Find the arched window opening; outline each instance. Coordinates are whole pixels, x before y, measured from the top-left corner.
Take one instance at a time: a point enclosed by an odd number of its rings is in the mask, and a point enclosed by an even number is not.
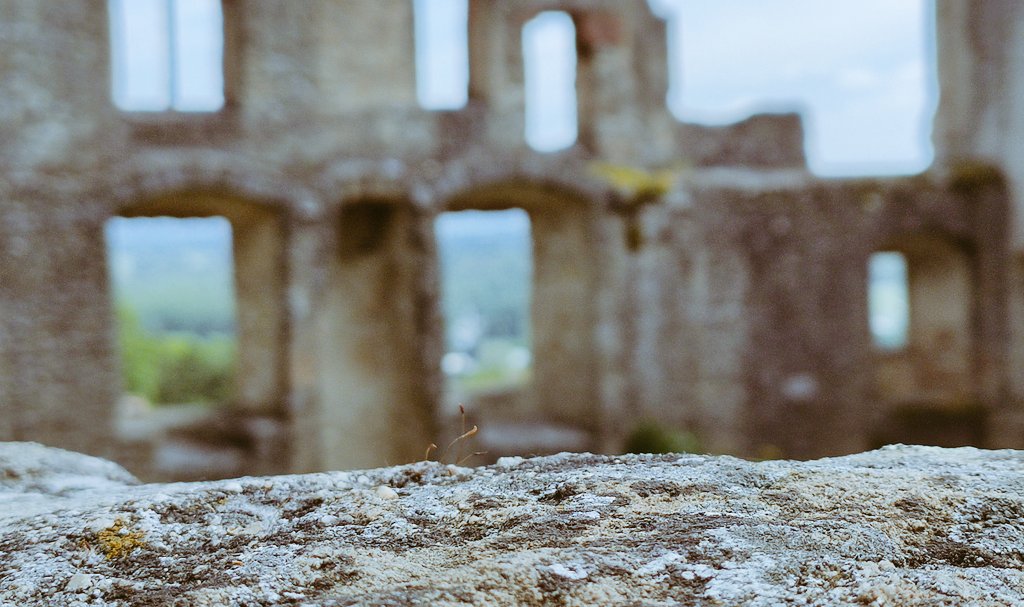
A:
[[[530,217],[522,208],[492,211],[461,211],[444,213],[437,218],[435,225],[442,281],[442,308],[445,320],[445,353],[441,361],[451,400],[519,388],[530,380],[532,366],[531,337],[532,245]]]
[[[225,217],[145,217],[113,217],[105,226],[110,275],[117,315],[122,377],[125,392],[152,405],[189,404],[216,405],[226,403],[234,397],[237,344],[237,330],[231,224]]]
[[[893,251],[872,253],[869,261],[868,308],[871,333],[875,347],[885,351],[894,351],[905,347],[908,343],[910,316],[909,288],[906,257],[901,253]]]
[[[929,403],[941,406],[960,405],[971,402],[974,394],[972,356],[973,331],[972,318],[974,285],[969,257],[955,242],[933,235],[919,235],[901,239],[888,251],[873,254],[870,263],[869,303],[872,333],[879,348],[878,385],[880,397],[892,403]]]
[[[414,0],[417,95],[421,107],[430,110],[452,110],[464,107],[468,99],[469,64],[468,41],[468,0]]]
[[[126,111],[155,112],[171,110],[185,112],[207,112],[219,110],[224,104],[224,73],[223,69],[224,29],[221,0],[109,0],[112,70],[112,93],[115,106]]]
[[[530,147],[541,152],[553,152],[570,147],[576,142],[578,134],[578,113],[576,87],[577,62],[576,49],[576,31],[571,15],[562,11],[547,11],[539,14],[524,25],[522,36],[525,86],[525,139]]]

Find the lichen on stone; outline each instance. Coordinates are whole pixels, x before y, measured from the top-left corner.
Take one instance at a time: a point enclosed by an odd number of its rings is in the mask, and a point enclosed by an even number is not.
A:
[[[140,531],[130,531],[123,519],[117,519],[113,525],[97,533],[96,537],[101,551],[107,560],[116,560],[129,556],[136,548],[143,548],[147,546],[143,540],[144,534]]]

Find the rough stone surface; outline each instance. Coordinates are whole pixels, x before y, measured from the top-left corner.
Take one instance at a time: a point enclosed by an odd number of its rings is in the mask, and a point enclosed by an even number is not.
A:
[[[99,460],[25,443],[0,443],[0,604],[9,605],[709,605],[1015,605],[1024,600],[1024,452],[898,446],[836,459],[752,463],[734,458],[691,455],[621,456],[566,454],[532,459],[506,458],[489,467],[470,469],[430,462],[373,470],[190,483],[138,485],[118,467]]]

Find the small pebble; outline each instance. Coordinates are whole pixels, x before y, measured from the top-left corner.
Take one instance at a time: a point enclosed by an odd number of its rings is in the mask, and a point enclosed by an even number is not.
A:
[[[398,497],[398,495],[396,491],[390,487],[383,485],[381,485],[376,488],[376,493],[380,498],[385,499],[394,499]]]
[[[81,592],[87,590],[93,586],[95,580],[93,575],[81,573],[74,573],[68,581],[64,589],[69,592]]]
[[[496,463],[496,466],[500,468],[506,469],[514,467],[518,465],[524,461],[524,458],[517,456],[505,456],[499,458]]]
[[[87,530],[93,533],[97,533],[115,526],[116,520],[111,516],[100,516],[89,521],[86,526]]]
[[[582,567],[577,569],[568,567],[558,563],[548,566],[550,572],[560,577],[573,580],[580,580],[588,577],[588,572]]]

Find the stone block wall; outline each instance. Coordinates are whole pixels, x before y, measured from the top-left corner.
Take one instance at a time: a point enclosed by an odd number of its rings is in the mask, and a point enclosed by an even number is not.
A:
[[[432,220],[446,210],[520,207],[531,216],[534,246],[534,379],[512,412],[473,410],[480,423],[556,426],[574,433],[572,447],[616,451],[638,422],[651,417],[667,428],[693,430],[710,450],[750,455],[779,454],[803,457],[859,450],[870,445],[875,428],[906,401],[878,394],[879,365],[866,328],[866,265],[869,254],[917,235],[940,238],[962,253],[970,266],[967,381],[970,399],[992,418],[1015,414],[1008,375],[1010,263],[1006,191],[992,171],[890,180],[830,181],[813,180],[803,167],[802,128],[795,116],[766,116],[719,128],[677,124],[666,111],[663,26],[642,2],[470,1],[470,104],[460,111],[428,112],[415,107],[411,3],[399,0],[336,3],[225,0],[225,109],[211,114],[128,114],[115,111],[109,97],[105,2],[0,0],[0,114],[0,440],[35,440],[117,458],[144,474],[154,466],[147,446],[118,438],[114,430],[120,383],[102,226],[113,215],[225,215],[234,224],[242,347],[239,398],[225,425],[242,431],[251,453],[230,474],[384,465],[416,459],[452,425],[441,391],[442,326]],[[562,153],[536,154],[523,142],[521,26],[534,14],[548,9],[567,10],[577,27],[579,52],[580,143]],[[606,180],[593,170],[597,160],[641,172],[670,167],[679,178],[655,196]]]

